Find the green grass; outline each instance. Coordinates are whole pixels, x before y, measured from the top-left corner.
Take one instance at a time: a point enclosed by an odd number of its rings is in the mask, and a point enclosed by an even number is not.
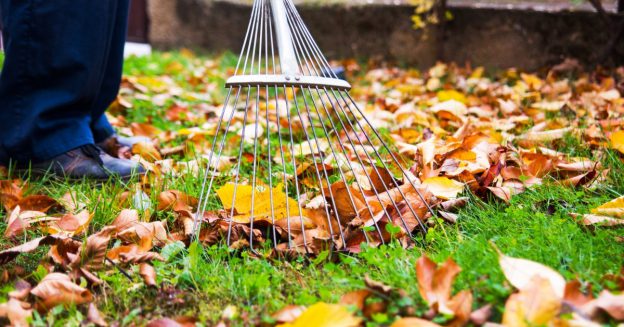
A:
[[[271,322],[270,314],[288,304],[308,305],[320,301],[335,302],[346,292],[363,288],[365,276],[405,290],[410,298],[397,306],[423,302],[418,294],[414,263],[424,252],[438,262],[452,256],[463,269],[455,284],[455,290],[471,289],[476,299],[475,308],[486,303],[495,303],[495,321],[499,321],[505,299],[513,290],[505,282],[491,243],[495,243],[504,253],[541,262],[559,271],[568,279],[577,278],[593,284],[596,292],[610,285],[602,280],[603,275],[619,272],[624,245],[614,240],[622,231],[611,229],[590,229],[580,226],[570,218],[569,213],[586,213],[590,209],[624,193],[624,166],[616,153],[609,152],[601,160],[610,170],[607,186],[593,190],[566,188],[550,182],[514,197],[509,205],[492,198],[483,200],[473,197],[466,208],[460,210],[458,224],[452,225],[440,221],[431,227],[425,239],[419,239],[415,248],[404,250],[396,242],[376,248],[365,248],[360,255],[351,255],[323,253],[317,258],[288,260],[257,259],[244,252],[233,252],[223,245],[204,247],[193,245],[188,250],[176,243],[159,250],[168,261],[154,263],[162,289],[151,289],[144,286],[137,271],[129,271],[132,281],[118,270],[98,274],[107,283],[98,289],[97,304],[108,320],[127,325],[133,322],[141,325],[153,318],[164,316],[192,315],[209,325],[219,321],[223,308],[232,304],[249,318],[238,318],[234,324],[245,325],[249,322]],[[117,200],[116,195],[133,187],[113,182],[95,188],[90,182],[72,183],[30,179],[31,192],[48,194],[58,198],[71,189],[83,199],[101,199],[89,202],[88,209],[96,214],[88,232],[93,233],[113,220],[124,205]],[[154,76],[169,74],[183,89],[201,91],[202,85],[189,83],[186,75],[177,73],[189,65],[200,65],[204,57],[197,58],[180,53],[156,53],[148,57],[128,59],[124,70],[130,76]],[[173,130],[190,126],[185,123],[175,124],[160,117],[172,101],[159,108],[148,101],[133,99],[134,108],[127,115],[129,121],[150,121],[159,128]],[[56,308],[44,316],[35,317],[35,325],[78,325],[86,315],[85,307],[75,308]],[[152,190],[151,204],[155,206],[157,193],[162,190],[175,189],[198,196],[201,186],[201,179],[190,173],[183,178],[165,178],[162,185]],[[217,104],[223,96],[220,88],[233,59],[231,53],[220,57],[215,72],[205,82],[219,84],[219,89],[211,94]],[[7,268],[21,266],[31,273],[29,280],[40,278],[39,259],[46,254],[47,248],[33,254],[22,256]],[[565,139],[564,151],[572,156],[591,155],[578,140],[570,136]],[[13,285],[5,284],[0,287],[0,302],[5,300]],[[159,212],[154,219],[174,219],[170,214]],[[7,240],[0,240],[0,248],[8,246]],[[379,326],[388,322],[379,317]],[[390,322],[395,308],[389,310]],[[244,165],[242,170],[250,170],[249,165]],[[7,226],[0,222],[0,231]],[[195,105],[202,101],[188,101]],[[33,238],[30,233],[23,240]],[[421,304],[419,310],[427,310]]]

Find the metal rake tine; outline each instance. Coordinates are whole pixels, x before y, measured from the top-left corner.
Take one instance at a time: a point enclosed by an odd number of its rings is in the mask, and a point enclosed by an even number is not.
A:
[[[258,19],[260,12],[259,8],[256,13],[256,16],[252,16],[252,25],[253,23],[251,34],[250,33],[251,38],[249,41],[247,50],[245,53],[245,59],[243,67],[242,74],[246,74],[247,70],[247,66],[249,58],[250,53],[255,53],[256,36]],[[261,2],[262,1],[254,1],[254,5],[258,4],[258,8]],[[250,66],[253,66],[253,62],[254,60],[252,57],[252,62]]]
[[[319,171],[317,166],[314,151],[312,154],[315,170],[320,184],[320,188],[323,198],[326,198],[324,190],[322,186],[322,179]],[[294,87],[292,87],[293,92],[294,96],[294,103],[297,114],[303,125],[304,123],[303,118],[299,109],[296,93]],[[327,215],[328,223],[328,227],[330,232],[330,236],[333,243],[334,239],[333,228],[330,221],[331,217],[328,209],[325,204],[325,210]],[[303,127],[304,132],[307,143],[311,146],[312,144],[305,126]],[[321,157],[321,163],[324,163],[320,154],[322,152],[319,145],[318,141],[315,136],[314,140],[315,139],[319,153],[319,157]],[[310,120],[310,124],[312,131],[314,131],[314,127],[310,116]],[[305,102],[305,95],[302,88],[302,96]],[[323,166],[326,174],[327,172]],[[328,186],[330,185],[328,182]],[[344,235],[343,238],[344,241]]]
[[[286,10],[287,14],[286,19],[291,29],[291,33],[295,50],[299,57],[300,53],[303,58],[302,62],[304,63],[306,68],[309,75],[314,75],[313,70],[314,67],[310,68],[310,63],[307,59],[304,52],[303,48],[301,48],[299,43],[298,32],[295,27],[291,21],[291,17],[288,13],[288,9]]]
[[[434,215],[428,203],[420,192],[413,184],[405,172],[405,171],[399,162],[397,160],[396,164],[401,170],[404,176],[410,183],[420,198],[423,203],[430,211],[432,215]],[[427,233],[427,228],[422,220],[415,212],[409,201],[405,201],[408,207],[412,213],[417,219],[424,233]],[[393,156],[392,152],[375,129],[369,124],[369,125],[382,144],[385,148],[387,152]],[[364,135],[374,149],[374,146],[368,135],[363,128],[356,118],[356,124],[358,124]],[[341,92],[339,92],[343,101],[347,106],[352,115],[356,116],[355,115],[348,104],[345,98],[343,97]],[[398,190],[403,198],[407,200],[405,195],[402,190],[398,187],[397,182],[393,180]],[[383,164],[383,160],[378,152],[375,149],[375,152],[379,158]],[[350,98],[351,102],[357,108],[352,99]],[[361,114],[364,119],[368,122],[365,116]],[[343,111],[345,109],[341,106],[340,106]],[[366,155],[370,157],[367,152]],[[333,92],[335,97],[335,90],[334,92]],[[387,168],[384,162],[384,166]]]
[[[318,47],[318,46],[312,37],[311,34],[303,22],[301,17],[294,7],[293,3],[289,1],[289,10],[293,16],[297,17],[295,20],[299,26],[304,38],[311,49],[310,50],[315,54],[315,58],[324,64],[318,64],[322,67],[334,78],[338,78],[331,68],[331,67],[322,53]]]
[[[283,146],[282,138],[281,133],[281,127],[279,119],[279,100],[278,102],[279,87],[275,86],[275,90],[276,98],[275,96],[276,110],[276,120],[278,133],[279,147],[281,155],[280,155],[282,163],[283,177],[285,192],[287,198],[288,196],[288,182],[286,177],[287,175],[286,169],[285,154]],[[285,202],[286,207],[288,242],[288,249],[292,248],[291,230],[290,211],[288,197]]]
[[[344,184],[348,187],[346,189],[352,207],[358,216],[359,215],[352,193],[345,175],[342,171],[341,165],[338,165],[338,171]],[[320,124],[323,130],[328,142],[330,150],[334,158],[338,158],[334,149],[331,145],[332,143],[326,128],[324,124]],[[308,86],[308,90],[311,96],[315,111],[319,120],[322,121],[322,117],[313,96],[310,88]],[[362,229],[364,235],[367,242],[370,242],[370,239],[366,230]],[[344,148],[341,143],[339,143],[345,157],[346,159],[347,154]],[[342,234],[342,228],[341,223],[338,217],[338,223]],[[332,199],[334,207],[337,211],[337,207],[332,195]],[[321,97],[319,98],[324,108],[325,105]],[[334,128],[332,119],[330,122],[334,131],[337,129]],[[349,167],[355,176],[355,172],[349,164]],[[330,192],[332,192],[331,187],[330,188]],[[372,214],[369,208],[369,212]],[[346,247],[346,240],[345,245]]]
[[[403,223],[407,233],[411,236],[411,233],[405,221],[401,212],[396,203],[383,182],[383,179],[381,175],[375,168],[375,164],[372,159],[368,157],[369,162],[377,174],[385,189],[389,199],[399,215],[399,216]],[[365,169],[365,164],[357,153],[357,149],[350,136],[347,129],[345,124],[344,124],[340,115],[336,115],[340,123],[340,124],[346,132],[346,136],[355,153],[356,158],[360,164]],[[373,181],[370,175],[365,171],[366,178],[367,178],[375,195],[379,201],[382,206],[383,210],[387,216],[391,222],[391,216],[382,202],[381,197],[379,193],[376,189],[374,185]],[[356,131],[346,116],[345,119],[350,126],[353,131]],[[341,109],[341,106],[336,98],[336,102]],[[332,102],[332,107],[334,107],[337,111],[337,109]],[[376,223],[374,215],[372,218],[375,223]],[[325,92],[327,95],[327,89],[325,88]],[[358,136],[358,141],[360,141]]]
[[[271,216],[272,220],[273,242],[274,249],[277,247],[277,239],[275,223],[275,215],[273,194],[272,173],[271,145],[270,138],[270,132],[269,109],[269,98],[268,96],[270,87],[266,86],[266,91],[267,95],[265,101],[266,99],[266,132],[268,151],[267,149],[268,161],[268,173],[270,196]]]
[[[358,188],[365,202],[374,224],[380,238],[381,243],[385,245],[382,232],[375,219],[375,215],[372,211],[367,199],[364,191],[357,179],[355,184]],[[355,169],[353,167],[351,162],[348,157],[348,153],[341,142],[339,142],[340,147],[342,150],[345,156],[347,164],[350,168],[354,175],[357,176]],[[321,102],[323,102],[323,107],[327,115],[333,130],[335,131],[337,130],[332,118],[324,103],[323,98],[319,95]],[[389,218],[390,215],[384,207],[384,211]],[[376,194],[378,199],[380,203],[382,202],[378,194]],[[347,183],[347,190],[349,190],[349,186]],[[343,129],[346,129],[342,123]],[[371,180],[371,185],[373,184]]]
[[[319,150],[319,155],[321,162],[321,166],[324,172],[325,179],[327,183],[329,191],[330,198],[332,202],[334,208],[338,208],[337,207],[331,186],[331,183],[329,179],[329,174],[326,168],[325,168],[323,151],[320,150],[320,146],[316,132],[313,125],[313,121],[311,113],[309,109],[308,102],[306,99],[304,89],[302,89],[304,104],[308,118],[310,122],[312,133],[316,143]],[[341,222],[338,213],[337,209],[335,209],[335,216],[339,229],[341,240],[346,247],[346,242],[342,228]],[[321,188],[323,197],[326,198],[322,185],[322,181],[319,175],[320,188]],[[328,222],[330,230],[333,229],[330,221],[331,215],[327,212],[328,218]],[[308,89],[308,94],[314,103],[314,100],[309,88]],[[328,137],[328,146],[331,147],[331,142]],[[315,163],[315,166],[318,175],[318,168]],[[327,205],[325,205],[326,209],[327,210]],[[353,210],[356,210],[355,206]],[[319,120],[322,121],[320,118],[319,116]]]
[[[377,166],[374,161],[365,149],[363,150],[372,167],[382,183],[382,185],[389,197],[389,198],[397,212],[409,236],[413,235],[405,220],[396,202],[391,195],[387,186],[386,186]],[[362,132],[368,140],[370,145],[384,167],[383,167],[386,171],[390,172],[392,181],[406,203],[411,212],[421,226],[422,222],[420,218],[413,209],[411,205],[403,193],[398,184],[394,179],[388,167],[370,139],[369,139],[364,130],[356,119],[356,124],[357,122]],[[346,116],[348,116],[346,112],[336,96],[334,90],[331,90],[341,111]],[[349,119],[345,119],[349,125],[350,125],[354,132],[357,132],[357,128],[353,125]],[[361,146],[365,146],[358,135],[358,141]],[[349,106],[345,102],[345,106]],[[355,147],[353,151],[357,151]],[[360,157],[356,153],[356,157]],[[350,139],[348,135],[346,136]],[[352,142],[350,143],[354,146]]]
[[[391,157],[397,166],[402,172],[406,176],[407,176],[405,168],[401,164],[385,142],[383,140],[379,134],[376,129],[372,128],[373,133],[375,134]],[[428,209],[428,210],[432,216],[436,216],[435,215],[430,205],[425,201],[424,197],[417,187],[413,183],[412,179],[407,178],[411,185],[415,190],[421,199]],[[369,126],[373,126],[356,104],[355,107],[366,122]],[[350,94],[346,93],[347,97],[354,103],[355,103]]]
[[[258,2],[254,0],[252,11],[250,23],[248,25],[247,29],[243,43],[242,49],[238,59],[234,74],[235,75],[239,74],[238,73],[239,68],[242,61],[243,55],[248,44],[248,40],[252,28],[252,24],[254,21],[253,16],[254,18],[257,13],[257,7]]]
[[[232,228],[233,224],[234,216],[235,203],[238,184],[240,177],[240,167],[242,159],[242,154],[244,146],[245,134],[245,128],[247,120],[247,113],[249,105],[249,101],[251,94],[251,87],[248,87],[245,107],[245,112],[243,120],[243,126],[240,144],[239,148],[239,152],[236,169],[234,188],[232,199],[231,209],[230,214],[230,219],[228,227],[227,244],[229,247],[230,245]],[[256,190],[252,190],[252,195],[254,191]]]
[[[251,203],[250,226],[250,234],[249,239],[250,247],[253,251],[253,234],[254,214],[255,204],[256,182],[257,173],[256,171],[258,158],[257,157],[258,137],[259,113],[260,91],[260,87],[256,88],[257,94],[256,93],[255,115],[255,119],[254,126],[255,124],[254,143],[253,170],[252,176],[252,196]],[[272,196],[272,189],[271,194]]]
[[[305,58],[307,53],[306,65],[311,76],[312,75],[321,76],[321,75],[315,66],[313,61],[308,51],[307,47],[304,46],[303,41],[301,37],[301,32],[299,29],[299,25],[295,22],[296,18],[293,16],[292,11],[288,5],[287,8],[287,19],[291,28],[294,33],[294,38],[296,42],[296,47],[300,48],[300,52],[304,53]],[[311,64],[312,68],[309,68]]]
[[[204,178],[202,184],[202,188],[198,205],[201,208],[195,218],[194,225],[194,231],[193,233],[198,239],[201,228],[201,224],[198,225],[198,219],[203,219],[203,218],[209,198],[211,189],[221,156],[225,144],[225,140],[234,115],[241,91],[241,88],[239,87],[236,94],[233,106],[233,109],[228,120],[224,134],[219,149],[219,153],[216,160],[217,164],[213,169],[213,173],[207,188],[206,187],[206,183],[212,162],[213,156],[219,133],[220,127],[222,125],[224,117],[230,97],[228,95],[221,114],[213,141],[212,147],[207,167],[204,174]],[[203,205],[202,202],[202,196],[203,198]]]
[[[304,250],[309,253],[306,240],[305,229],[303,221],[303,211],[301,207],[299,186],[298,179],[296,172],[296,162],[294,150],[294,142],[290,109],[288,106],[288,101],[287,90],[286,85],[283,86],[284,94],[286,101],[286,110],[288,122],[290,141],[291,155],[293,167],[295,170],[294,176],[295,180],[295,187],[297,198],[296,196],[299,212],[299,219],[301,223],[302,232],[302,236],[304,244]]]

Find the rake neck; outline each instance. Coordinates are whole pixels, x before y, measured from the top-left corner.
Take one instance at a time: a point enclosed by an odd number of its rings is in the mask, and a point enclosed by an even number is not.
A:
[[[285,5],[285,1],[291,1],[289,0],[270,0],[275,30],[278,46],[280,64],[282,72],[286,77],[300,75],[299,67],[296,55],[291,32],[288,22],[287,13]]]

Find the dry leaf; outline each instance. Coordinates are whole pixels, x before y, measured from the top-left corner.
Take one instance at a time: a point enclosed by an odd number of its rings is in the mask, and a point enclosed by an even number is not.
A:
[[[78,305],[92,301],[93,297],[90,291],[73,283],[68,275],[54,272],[45,276],[40,283],[31,290],[31,294],[37,296],[40,300],[36,305],[37,308],[43,310],[47,310],[58,305]]]
[[[464,189],[464,184],[450,179],[446,177],[430,177],[423,181],[422,185],[426,187],[428,191],[432,193],[436,197],[447,200],[456,198]]]
[[[522,291],[522,290],[533,287],[533,281],[536,276],[548,280],[557,298],[563,299],[566,283],[563,277],[557,272],[551,268],[539,263],[525,259],[515,258],[504,255],[503,253],[496,249],[499,255],[499,263],[507,280],[516,288]]]
[[[345,308],[344,306],[336,304],[328,304],[320,302],[311,306],[296,319],[291,323],[285,323],[278,326],[285,327],[355,327],[360,325],[361,319],[356,317]]]
[[[407,317],[409,318],[401,318],[395,321],[390,327],[440,327],[440,325],[424,319],[412,317]]]
[[[592,213],[598,215],[614,217],[619,218],[624,218],[624,196],[617,198],[606,203],[596,208],[591,210]]]
[[[87,314],[87,320],[97,326],[104,327],[109,326],[103,318],[101,313],[100,312],[97,308],[95,304],[91,303],[90,302]]]
[[[503,325],[508,326],[546,326],[558,316],[561,306],[561,298],[552,287],[549,279],[543,277],[535,273],[519,292],[510,296],[505,306],[505,311],[503,317]]]
[[[0,318],[6,318],[10,322],[11,326],[20,327],[25,327],[30,325],[30,319],[32,315],[32,311],[30,304],[26,303],[14,298],[10,298],[7,302],[0,304]]]
[[[17,256],[22,253],[27,253],[31,252],[35,250],[40,246],[50,245],[57,244],[58,240],[63,240],[67,238],[66,236],[58,235],[50,235],[48,236],[40,237],[18,246],[8,249],[4,250],[0,252],[0,265],[4,265],[12,260]]]
[[[139,273],[143,279],[144,283],[148,286],[156,286],[156,272],[154,268],[154,267],[147,263],[141,263],[139,267]]]
[[[455,314],[452,309],[448,307],[451,294],[452,283],[461,269],[450,257],[446,262],[438,267],[434,262],[430,260],[427,256],[423,255],[416,261],[416,273],[418,281],[418,286],[420,294],[427,302],[429,306],[438,312],[445,314]]]
[[[272,317],[278,323],[288,323],[292,322],[298,318],[306,310],[306,306],[288,305],[280,310],[273,314]]]

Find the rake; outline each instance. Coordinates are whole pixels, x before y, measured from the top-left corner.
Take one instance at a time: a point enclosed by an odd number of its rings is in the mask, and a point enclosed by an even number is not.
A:
[[[349,94],[351,84],[338,77],[312,37],[291,0],[255,0],[240,56],[234,74],[226,81],[227,95],[216,128],[201,188],[198,211],[194,220],[193,234],[199,238],[206,213],[217,213],[223,218],[219,227],[229,246],[244,241],[253,250],[258,241],[271,240],[275,248],[309,253],[327,245],[334,250],[357,251],[361,242],[375,245],[387,243],[392,237],[412,238],[416,232],[426,233],[425,219],[433,214],[425,192],[421,192],[418,179],[403,166],[403,159],[394,152]],[[218,164],[225,158],[232,158],[232,165],[224,170]]]

